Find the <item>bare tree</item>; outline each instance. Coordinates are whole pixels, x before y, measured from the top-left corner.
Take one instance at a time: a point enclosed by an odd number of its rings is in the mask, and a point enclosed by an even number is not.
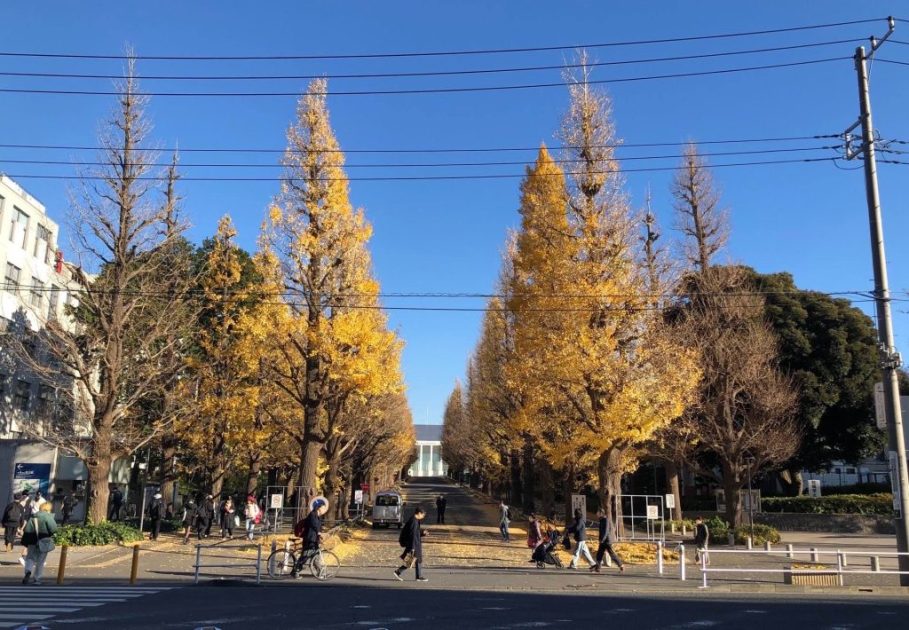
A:
[[[134,59],[130,54],[124,81],[118,87],[117,107],[101,133],[100,167],[84,174],[79,192],[74,195],[71,224],[80,265],[72,270],[75,288],[67,319],[49,321],[44,332],[50,360],[29,363],[47,381],[56,382],[62,373],[71,378],[75,417],[60,417],[52,427],[32,426],[31,431],[45,441],[86,460],[89,476],[88,521],[98,523],[107,518],[108,484],[113,462],[134,452],[156,438],[171,419],[171,414],[150,412],[162,391],[174,389],[183,362],[178,346],[185,338],[176,331],[187,324],[188,280],[179,276],[186,270],[173,262],[173,247],[182,234],[174,213],[175,196],[171,187],[164,204],[156,203],[152,194],[161,178],[155,175],[156,154],[144,148],[151,128],[144,114],[147,98],[139,94]]]
[[[703,272],[708,268],[714,255],[725,246],[728,236],[728,219],[727,212],[719,206],[719,195],[713,183],[712,177],[698,151],[695,144],[688,144],[685,148],[681,167],[675,177],[672,188],[677,216],[676,228],[685,235],[684,255],[693,268]]]
[[[687,420],[700,451],[712,453],[718,462],[719,474],[713,465],[705,465],[696,457],[692,463],[701,463],[700,471],[721,481],[725,490],[727,520],[734,525],[741,523],[740,491],[748,473],[752,475],[769,466],[787,461],[798,450],[800,435],[794,417],[796,392],[777,366],[777,338],[763,318],[764,299],[747,291],[747,280],[741,269],[734,267],[713,267],[689,279],[691,300],[682,324],[683,333],[700,348],[703,374],[698,402],[687,410]]]

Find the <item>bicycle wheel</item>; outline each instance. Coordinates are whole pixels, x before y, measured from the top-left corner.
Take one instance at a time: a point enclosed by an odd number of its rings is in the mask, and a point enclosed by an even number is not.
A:
[[[340,567],[340,561],[336,555],[329,551],[321,551],[313,557],[310,563],[311,572],[314,577],[323,581],[331,579],[336,576]]]
[[[291,551],[280,549],[271,553],[267,560],[267,571],[270,577],[276,579],[286,578],[290,577],[292,573],[297,560],[295,554]]]

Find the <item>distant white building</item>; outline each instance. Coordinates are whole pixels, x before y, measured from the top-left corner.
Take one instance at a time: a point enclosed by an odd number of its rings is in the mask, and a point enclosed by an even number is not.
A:
[[[442,425],[417,424],[415,425],[418,456],[416,461],[412,465],[408,472],[410,477],[439,477],[446,476],[448,472],[448,466],[441,458],[441,447]]]

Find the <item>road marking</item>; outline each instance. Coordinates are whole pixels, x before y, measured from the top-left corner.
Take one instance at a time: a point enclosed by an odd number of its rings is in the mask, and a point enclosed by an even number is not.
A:
[[[752,609],[748,609],[743,612],[750,614],[766,614],[767,612],[766,610]]]
[[[29,623],[53,618],[59,615],[76,613],[82,609],[98,607],[113,603],[124,602],[162,591],[170,590],[172,587],[140,587],[136,588],[116,586],[109,587],[59,586],[43,586],[20,585],[0,587],[0,628],[20,627]],[[83,619],[57,621],[53,623],[83,623],[91,620]]]

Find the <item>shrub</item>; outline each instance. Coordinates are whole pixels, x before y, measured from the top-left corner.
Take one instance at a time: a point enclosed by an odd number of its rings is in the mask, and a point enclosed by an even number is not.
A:
[[[780,532],[771,526],[756,523],[753,527],[753,533],[752,542],[754,546],[763,546],[766,541],[776,545],[781,539]],[[735,540],[737,545],[746,545],[748,536],[752,536],[752,527],[745,525],[735,528]]]
[[[825,496],[817,498],[807,497],[779,497],[762,499],[761,505],[764,512],[807,513],[818,514],[847,514],[880,515],[888,516],[892,514],[892,495],[888,493],[878,493],[869,495],[843,495]]]
[[[866,482],[864,483],[841,486],[825,486],[823,489],[823,495],[866,495],[884,493],[889,493],[891,489],[890,483],[876,483]]]
[[[55,543],[59,545],[84,546],[136,542],[143,540],[143,535],[139,530],[119,522],[103,522],[96,525],[66,525],[58,528],[54,536]]]

